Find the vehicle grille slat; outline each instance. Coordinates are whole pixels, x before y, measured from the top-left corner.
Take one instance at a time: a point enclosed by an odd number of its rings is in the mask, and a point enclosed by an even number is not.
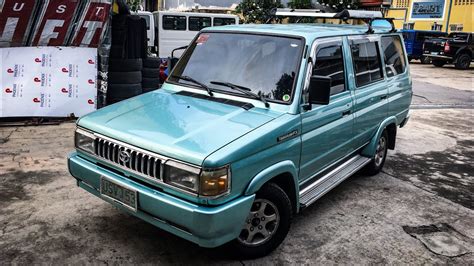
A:
[[[149,154],[129,146],[127,146],[114,142],[113,140],[97,137],[95,141],[95,155],[105,161],[108,161],[122,168],[149,178],[162,180],[161,173],[161,161],[160,157]],[[126,159],[128,155],[128,160]]]

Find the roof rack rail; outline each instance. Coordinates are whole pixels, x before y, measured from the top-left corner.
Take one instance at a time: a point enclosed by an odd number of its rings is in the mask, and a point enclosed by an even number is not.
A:
[[[371,34],[375,32],[372,25],[373,21],[382,20],[388,21],[391,25],[391,30],[388,32],[397,32],[393,22],[393,18],[384,18],[381,11],[355,10],[350,10],[346,9],[338,13],[327,13],[322,10],[316,9],[299,9],[279,8],[275,8],[270,11],[270,19],[266,22],[270,22],[272,18],[279,17],[309,17],[316,18],[337,19],[341,20],[346,21],[350,19],[361,19],[368,25],[368,29],[366,33]]]

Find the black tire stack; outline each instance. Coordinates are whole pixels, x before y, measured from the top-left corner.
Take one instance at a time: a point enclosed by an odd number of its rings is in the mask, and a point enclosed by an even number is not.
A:
[[[158,89],[160,84],[160,77],[159,79],[160,71],[160,59],[155,57],[148,57],[143,60],[142,79],[142,83],[143,93]]]
[[[129,98],[139,95],[143,92],[142,87],[142,76],[143,62],[142,58],[146,56],[146,24],[145,20],[133,15],[114,15],[112,19],[112,43],[110,53],[109,65],[107,77],[107,104],[111,104]]]

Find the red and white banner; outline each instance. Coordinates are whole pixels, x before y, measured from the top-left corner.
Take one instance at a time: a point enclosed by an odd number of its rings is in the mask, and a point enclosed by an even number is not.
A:
[[[34,12],[39,1],[25,0],[4,0],[0,2],[0,47],[19,46],[26,45],[27,39],[33,20]]]
[[[111,7],[111,0],[89,0],[83,10],[78,23],[74,31],[74,35],[70,45],[74,46],[91,47],[98,47],[100,41],[102,37],[105,32],[109,18],[109,14]]]
[[[33,38],[30,46],[61,46],[66,45],[68,36],[73,26],[73,20],[77,13],[80,5],[80,0],[45,0],[39,14],[33,34]]]
[[[66,117],[74,114],[77,118],[96,109],[97,85],[97,48],[63,47],[19,47],[17,48],[6,48],[0,49],[0,104],[0,117],[42,116],[47,117]]]

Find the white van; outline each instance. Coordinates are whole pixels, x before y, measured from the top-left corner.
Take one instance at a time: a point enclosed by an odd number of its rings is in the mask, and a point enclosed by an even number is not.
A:
[[[227,25],[239,23],[239,17],[235,15],[210,13],[177,12],[175,11],[159,11],[155,12],[137,11],[138,15],[144,18],[147,22],[148,47],[152,47],[152,51],[156,52],[160,58],[166,58],[170,56],[173,49],[184,46],[189,44],[199,31],[205,27]],[[182,51],[177,51],[176,55],[179,56]]]

